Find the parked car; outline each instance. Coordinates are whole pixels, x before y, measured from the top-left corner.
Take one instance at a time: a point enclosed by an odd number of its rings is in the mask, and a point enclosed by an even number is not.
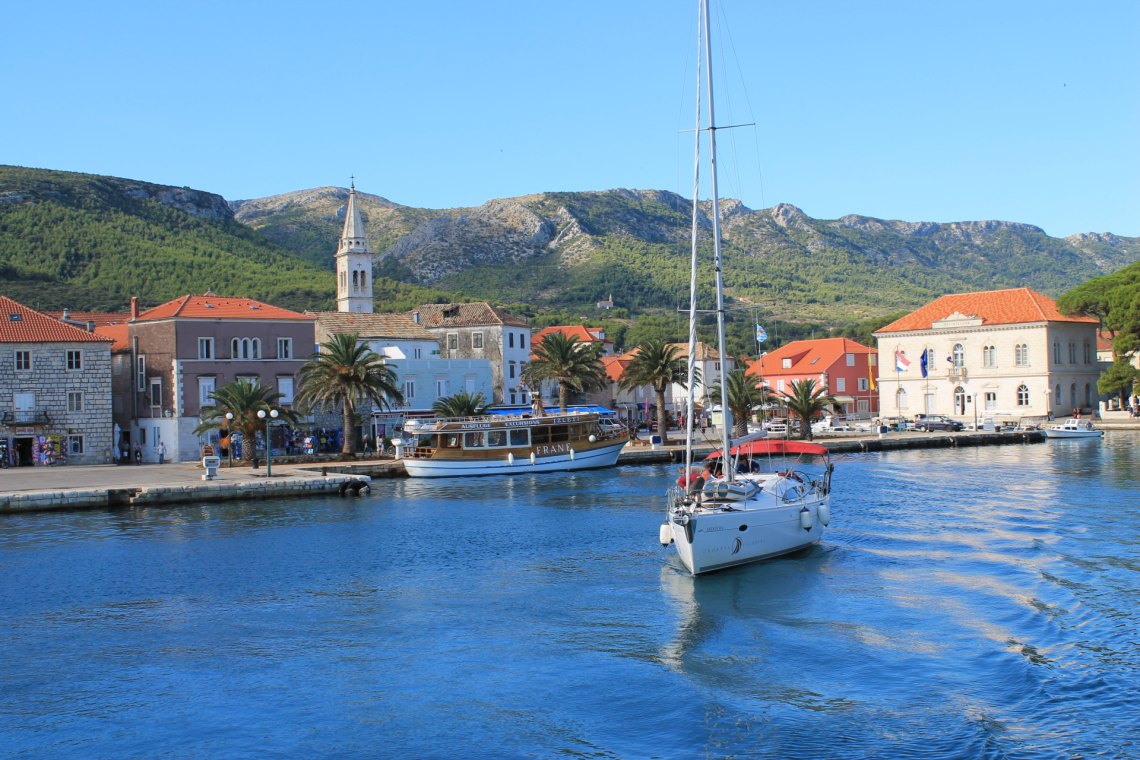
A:
[[[936,431],[946,431],[957,432],[962,431],[964,427],[962,423],[944,416],[938,415],[920,415],[916,417],[914,426],[916,430],[925,432]]]

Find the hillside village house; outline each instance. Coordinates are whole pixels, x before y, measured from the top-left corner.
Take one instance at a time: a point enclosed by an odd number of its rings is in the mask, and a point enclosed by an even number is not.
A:
[[[1097,360],[1097,322],[1092,318],[1060,314],[1053,300],[1028,288],[945,295],[875,332],[883,362],[878,379],[881,414],[906,417],[922,414],[944,414],[973,422],[975,418],[1006,416],[1048,418],[1097,408],[1096,383],[1102,369]]]
[[[113,428],[111,396],[111,341],[86,330],[61,322],[4,296],[0,296],[0,454],[9,465],[102,464],[112,461]]]
[[[126,342],[130,352],[130,392],[120,420],[129,444],[139,443],[145,462],[157,461],[158,444],[164,443],[169,461],[193,461],[200,458],[204,439],[191,433],[200,422],[200,409],[211,405],[213,390],[240,379],[249,379],[282,394],[281,405],[288,408],[294,400],[297,372],[315,349],[314,317],[246,298],[222,297],[208,292],[202,295],[187,295],[139,313],[137,299],[131,298],[131,317],[126,326]]]
[[[749,364],[748,374],[762,377],[767,387],[777,396],[790,394],[792,383],[809,379],[815,380],[817,386],[833,396],[842,407],[842,414],[849,419],[868,419],[879,413],[879,397],[876,387],[877,359],[876,350],[846,338],[827,338],[823,339],[793,341],[765,354]]]
[[[433,403],[442,398],[462,391],[472,395],[482,393],[488,404],[493,395],[492,365],[488,359],[449,359],[440,357],[440,338],[414,321],[409,314],[396,313],[305,312],[317,317],[316,332],[318,343],[325,343],[334,333],[357,334],[360,341],[383,358],[395,374],[404,399],[403,404],[394,404],[387,410],[360,410],[371,418],[365,429],[372,438],[391,435],[391,426],[400,424],[409,416],[431,416]],[[338,416],[335,426],[342,424]]]
[[[447,359],[484,359],[490,362],[492,370],[492,396],[489,401],[499,404],[530,404],[530,392],[521,381],[521,372],[530,356],[530,330],[525,319],[514,316],[485,302],[478,303],[425,304],[407,313],[414,323],[423,327],[440,340],[440,357]]]

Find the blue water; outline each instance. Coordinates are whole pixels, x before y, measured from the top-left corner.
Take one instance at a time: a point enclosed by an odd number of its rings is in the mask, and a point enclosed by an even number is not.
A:
[[[100,512],[50,513],[0,517],[0,756],[41,758],[221,757],[896,758],[1140,758],[1140,433],[1112,433],[1104,440],[847,456],[837,462],[831,528],[823,544],[791,557],[692,579],[656,540],[673,467],[626,467],[579,474],[466,480],[381,482],[369,499],[323,498]]]

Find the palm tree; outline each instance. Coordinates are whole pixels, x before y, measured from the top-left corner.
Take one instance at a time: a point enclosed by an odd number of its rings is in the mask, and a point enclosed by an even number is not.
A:
[[[747,375],[745,368],[737,368],[727,374],[728,399],[726,404],[722,399],[720,383],[710,389],[710,398],[712,402],[727,406],[733,421],[732,438],[748,434],[747,424],[755,408],[771,402],[771,394],[759,376]]]
[[[246,379],[240,379],[234,382],[215,389],[212,395],[213,406],[203,408],[200,415],[200,424],[193,430],[193,434],[198,435],[215,430],[225,431],[229,434],[236,430],[242,434],[242,459],[250,463],[254,459],[256,434],[265,427],[265,420],[257,416],[258,411],[270,412],[274,408],[278,408],[279,418],[292,425],[299,419],[294,410],[280,408],[281,394],[268,387]],[[226,417],[232,413],[232,419]]]
[[[578,394],[606,388],[607,378],[605,369],[600,360],[600,349],[598,345],[580,342],[576,336],[568,336],[559,332],[551,332],[538,345],[532,345],[533,358],[522,372],[522,379],[532,388],[539,389],[543,380],[552,380],[558,383],[560,412],[565,413],[571,392]]]
[[[796,414],[801,420],[800,438],[812,439],[811,420],[816,414],[829,409],[834,409],[838,407],[838,401],[821,386],[817,387],[815,379],[806,379],[799,381],[792,381],[789,392],[785,393],[784,403],[790,412]]]
[[[665,392],[672,384],[679,384],[683,388],[687,388],[687,358],[680,356],[678,347],[663,340],[654,339],[641,344],[635,348],[635,352],[630,362],[623,372],[619,385],[624,389],[631,389],[640,386],[651,386],[656,393],[658,429],[663,445],[668,443],[666,428]]]
[[[342,415],[344,430],[342,454],[349,455],[356,453],[359,431],[354,424],[356,409],[363,401],[369,401],[380,409],[388,408],[393,400],[402,404],[403,400],[393,368],[385,364],[383,358],[359,342],[358,334],[337,333],[325,341],[300,370],[297,403],[307,409],[319,408],[332,409],[339,407]]]
[[[437,416],[451,418],[476,416],[482,414],[486,407],[485,396],[481,391],[472,395],[466,392],[460,392],[450,396],[441,398],[433,403],[432,408]]]

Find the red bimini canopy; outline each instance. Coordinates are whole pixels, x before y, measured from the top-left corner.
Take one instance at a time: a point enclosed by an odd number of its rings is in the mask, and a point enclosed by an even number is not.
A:
[[[785,440],[756,440],[730,449],[730,455],[735,456],[746,456],[758,457],[772,455],[796,455],[800,454],[827,457],[829,453],[828,449],[821,445],[799,441]],[[715,460],[721,456],[721,452],[717,451],[708,456],[706,460]]]

